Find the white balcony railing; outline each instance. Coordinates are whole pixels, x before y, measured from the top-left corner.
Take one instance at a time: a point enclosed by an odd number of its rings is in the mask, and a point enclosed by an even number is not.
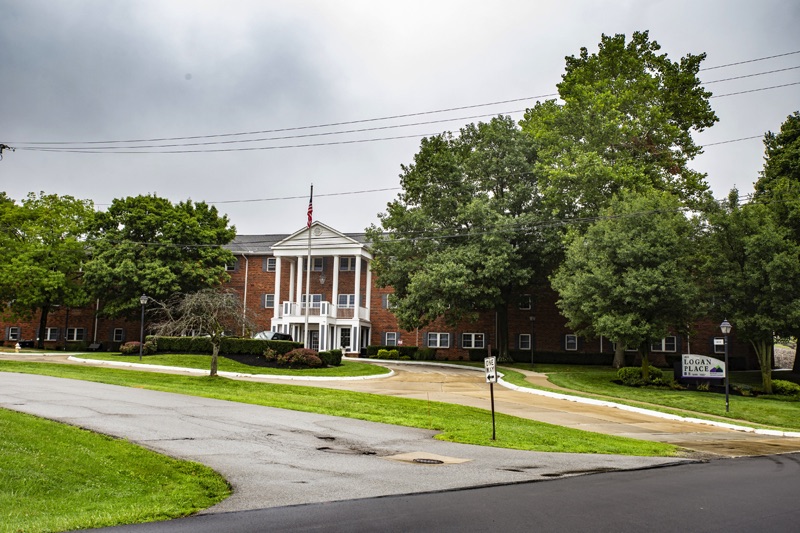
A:
[[[326,301],[316,303],[312,303],[310,308],[296,302],[283,301],[281,318],[304,318],[307,314],[309,318],[316,317],[322,317],[330,319],[352,319],[357,318],[363,320],[369,320],[370,313],[368,308],[362,307],[340,307]]]

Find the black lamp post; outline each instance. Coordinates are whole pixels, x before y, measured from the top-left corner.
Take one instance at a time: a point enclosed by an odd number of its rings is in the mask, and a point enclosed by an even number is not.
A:
[[[534,343],[535,315],[530,315],[531,329],[530,340],[531,362],[531,371],[534,367]]]
[[[728,355],[729,351],[728,344],[728,336],[733,328],[726,318],[720,325],[720,329],[724,337],[724,349],[725,371],[725,396],[726,412],[729,412],[729,375],[730,371],[728,361]]]
[[[145,306],[150,298],[143,293],[139,300],[141,305],[141,312],[140,335],[139,359],[141,362],[143,353],[144,333],[144,320]]]

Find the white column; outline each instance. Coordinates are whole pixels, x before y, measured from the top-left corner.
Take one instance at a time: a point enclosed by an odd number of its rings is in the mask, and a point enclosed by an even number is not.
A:
[[[303,272],[304,274],[303,265],[303,258],[298,256],[297,261],[297,296],[296,300],[299,305],[302,301],[302,295],[304,295],[303,284],[304,279]]]
[[[333,274],[331,303],[338,309],[338,295],[339,287],[338,289],[339,279],[339,268],[340,256],[334,254],[333,259]]]
[[[366,287],[366,304],[365,306],[368,311],[367,316],[368,320],[370,315],[369,311],[371,307],[371,294],[372,280],[371,261],[367,261]]]
[[[278,318],[280,315],[281,304],[280,300],[281,278],[281,257],[276,257],[275,266],[275,276],[274,299],[274,318]]]
[[[359,254],[356,257],[355,286],[355,301],[354,318],[358,319],[359,314],[358,311],[360,306],[361,298],[361,258]]]
[[[289,296],[288,301],[292,302],[294,299],[295,282],[296,274],[296,264],[290,264],[290,275],[289,292]]]

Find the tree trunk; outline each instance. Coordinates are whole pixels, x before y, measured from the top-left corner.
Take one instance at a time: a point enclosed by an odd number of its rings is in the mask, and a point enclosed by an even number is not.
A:
[[[496,307],[497,319],[497,330],[498,362],[503,363],[510,363],[514,361],[510,356],[508,346],[508,306],[504,303]]]
[[[798,374],[796,373],[800,373],[800,338],[795,339],[796,342],[795,357],[794,359],[792,372]]]
[[[210,376],[214,377],[217,376],[218,366],[218,357],[220,345],[219,341],[214,342],[212,339],[212,351],[210,371]]]
[[[38,332],[38,338],[36,346],[38,349],[43,350],[44,348],[44,338],[46,331],[47,320],[49,312],[50,305],[46,303],[41,308],[41,313]]]
[[[622,368],[625,364],[625,346],[621,341],[617,341],[615,345],[614,359],[613,360],[612,366],[617,369]]]
[[[642,376],[645,383],[649,383],[649,348],[650,344],[648,342],[641,345],[640,352],[642,356]]]
[[[772,358],[772,354],[774,343],[773,341],[762,341],[751,341],[751,343],[755,349],[761,372],[762,380],[762,387],[765,394],[772,394],[772,372],[771,368]]]

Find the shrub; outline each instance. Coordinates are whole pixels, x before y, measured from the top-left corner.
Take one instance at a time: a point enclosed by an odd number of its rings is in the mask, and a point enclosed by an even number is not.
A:
[[[488,351],[484,349],[469,349],[468,352],[469,360],[475,362],[480,362],[484,360],[488,355]]]
[[[416,353],[418,350],[418,346],[410,346],[404,345],[400,346],[378,345],[369,345],[366,350],[366,357],[377,357],[378,352],[383,349],[386,350],[397,350],[400,355],[407,355],[410,357],[414,358]]]
[[[318,357],[317,353],[313,350],[302,348],[298,348],[284,354],[279,354],[276,359],[277,366],[280,366],[294,368],[319,368],[324,366],[323,361]]]
[[[648,385],[664,385],[663,372],[658,368],[650,366],[649,369],[649,381],[644,380],[641,367],[624,367],[619,369],[617,373],[617,377],[624,385],[629,386],[636,387]]]
[[[120,352],[124,355],[139,355],[140,343],[139,341],[130,341],[125,343],[120,346]],[[142,347],[142,355],[148,355],[156,352],[156,344],[152,341],[147,341]]]
[[[431,361],[436,359],[436,349],[432,348],[419,348],[416,352],[412,357],[416,360],[421,361]]]
[[[777,395],[790,396],[800,396],[800,386],[796,383],[784,380],[773,380],[772,383],[773,394]]]
[[[338,349],[333,350],[320,352],[317,354],[324,364],[328,366],[340,366],[342,358],[342,350]]]
[[[221,341],[220,353],[228,355],[261,355],[268,347],[278,353],[286,353],[294,349],[302,347],[302,343],[287,341],[279,341],[225,337]],[[209,354],[213,352],[209,337],[186,337],[157,337],[158,345],[158,351],[173,353],[198,353]],[[156,339],[154,336],[147,339]]]

